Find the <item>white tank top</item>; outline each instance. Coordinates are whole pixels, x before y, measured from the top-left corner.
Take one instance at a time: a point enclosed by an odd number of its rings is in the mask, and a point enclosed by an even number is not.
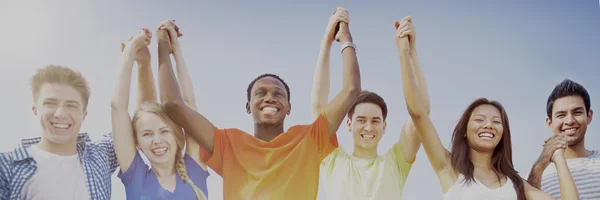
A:
[[[483,184],[476,180],[467,184],[464,181],[464,176],[460,174],[456,182],[450,189],[450,190],[443,195],[444,200],[517,200],[517,195],[511,180],[507,178],[506,183],[502,186],[495,189],[491,189],[487,187]]]

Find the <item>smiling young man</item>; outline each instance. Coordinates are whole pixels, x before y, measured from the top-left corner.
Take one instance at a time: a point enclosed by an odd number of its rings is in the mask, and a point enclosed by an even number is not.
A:
[[[118,166],[113,147],[112,138],[110,134],[105,135],[105,139],[97,142],[92,142],[86,133],[79,133],[81,125],[86,117],[90,92],[87,82],[80,73],[66,67],[51,65],[38,70],[31,80],[34,104],[32,108],[34,114],[39,117],[41,128],[41,137],[26,139],[13,151],[0,154],[0,199],[5,200],[59,199],[70,200],[90,199],[95,200],[111,200],[111,175]]]
[[[550,159],[555,148],[566,147],[565,154],[569,168],[573,176],[581,200],[594,199],[600,199],[600,153],[596,150],[589,150],[585,148],[585,137],[588,125],[592,122],[593,112],[591,109],[590,97],[586,89],[581,85],[571,80],[567,79],[556,86],[550,95],[547,102],[547,125],[553,133],[553,136],[547,139],[544,145],[543,151],[531,170],[528,181],[533,186],[539,188],[557,198],[560,198],[559,180],[555,166],[550,164]]]
[[[405,123],[400,132],[400,137],[384,155],[377,155],[378,146],[386,131],[388,111],[386,103],[382,97],[375,93],[363,90],[347,114],[347,127],[351,134],[354,142],[354,152],[350,155],[341,147],[335,150],[321,162],[321,178],[323,182],[327,199],[334,200],[398,199],[402,198],[402,192],[413,162],[420,147],[420,142],[414,124],[410,120]],[[315,118],[327,102],[329,86],[329,52],[334,39],[332,31],[339,21],[347,22],[349,16],[344,9],[331,16],[326,30],[314,75],[312,95],[313,114]],[[416,34],[411,17],[406,17],[395,27],[410,32],[409,36],[412,47],[410,51],[410,61],[420,89],[423,93],[423,97],[426,101],[427,112],[429,112],[429,99],[425,82],[420,66],[415,46]]]
[[[223,178],[223,199],[228,200],[253,199],[286,199],[299,200],[316,199],[318,189],[319,165],[323,158],[337,147],[337,142],[334,136],[344,117],[361,91],[359,68],[352,39],[347,25],[341,25],[340,30],[340,42],[349,46],[342,51],[343,63],[343,88],[332,102],[326,106],[322,115],[310,125],[295,125],[284,131],[284,120],[291,110],[289,86],[279,77],[272,74],[264,74],[253,80],[248,87],[247,94],[246,112],[254,117],[254,136],[238,129],[218,129],[201,114],[187,107],[182,99],[170,61],[168,40],[164,32],[158,31],[159,77],[160,97],[170,118],[176,123],[184,128],[186,134],[190,134],[202,146],[207,150],[209,155],[202,157],[214,171]]]

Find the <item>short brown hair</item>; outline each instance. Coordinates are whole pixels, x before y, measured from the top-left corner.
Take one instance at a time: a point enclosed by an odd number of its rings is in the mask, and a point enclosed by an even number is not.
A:
[[[64,66],[52,65],[48,65],[48,66],[38,69],[36,73],[31,78],[31,84],[34,102],[37,102],[39,94],[41,88],[44,83],[56,83],[69,85],[75,88],[81,95],[83,102],[82,101],[84,110],[86,110],[88,103],[90,95],[90,91],[88,83],[81,73]]]
[[[372,103],[380,107],[380,108],[382,112],[384,122],[387,117],[388,112],[387,105],[382,97],[377,94],[376,93],[365,90],[363,90],[356,100],[355,102],[350,109],[347,116],[351,119],[353,114],[354,114],[355,108],[358,104],[365,103]]]

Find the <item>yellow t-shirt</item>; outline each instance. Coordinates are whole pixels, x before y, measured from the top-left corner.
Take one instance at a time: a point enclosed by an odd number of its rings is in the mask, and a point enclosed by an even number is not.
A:
[[[412,164],[405,161],[401,145],[397,142],[385,155],[370,159],[357,158],[345,152],[341,147],[332,152],[329,156],[324,159],[321,164],[321,183],[324,186],[327,200],[376,200],[401,199],[403,188]]]
[[[238,129],[221,129],[215,128],[214,147],[212,156],[202,156],[209,166],[223,178],[223,200],[313,200],[317,197],[319,178],[319,167],[322,160],[337,147],[337,140],[335,136],[330,139],[328,135],[328,125],[326,117],[322,114],[312,125],[299,125],[291,127],[268,143]]]

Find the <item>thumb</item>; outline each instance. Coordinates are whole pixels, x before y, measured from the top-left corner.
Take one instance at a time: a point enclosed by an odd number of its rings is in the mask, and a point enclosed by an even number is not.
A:
[[[394,23],[395,29],[398,29],[400,25],[399,21],[397,20],[395,20]]]

